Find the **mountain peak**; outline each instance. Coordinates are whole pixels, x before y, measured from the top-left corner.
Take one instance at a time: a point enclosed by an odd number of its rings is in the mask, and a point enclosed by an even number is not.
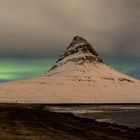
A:
[[[67,48],[68,49],[75,46],[76,45],[80,45],[78,46],[82,45],[86,44],[85,45],[87,44],[88,45],[91,43],[88,43],[88,41],[82,37],[78,36],[75,36],[70,44]]]
[[[53,69],[58,69],[56,68],[61,67],[67,64],[71,63],[78,66],[79,65],[84,65],[85,63],[87,64],[91,63],[89,64],[98,63],[102,63],[102,59],[98,56],[98,54],[94,49],[90,43],[85,39],[84,38],[79,36],[75,36],[70,44],[66,49],[64,53],[59,58],[56,62],[56,64],[49,70],[51,71]]]
[[[84,38],[79,36],[75,36],[72,41],[70,45],[71,46],[75,45],[79,43],[88,43]]]
[[[91,44],[82,37],[78,36],[75,36],[70,44],[66,49],[66,50],[63,55],[61,55],[57,61],[58,64],[58,62],[60,63],[65,61],[66,60],[68,62],[74,62],[78,64],[84,64],[84,62],[89,62],[91,63],[96,62],[101,63],[102,61],[101,57],[100,59],[98,55],[98,54],[94,49]]]

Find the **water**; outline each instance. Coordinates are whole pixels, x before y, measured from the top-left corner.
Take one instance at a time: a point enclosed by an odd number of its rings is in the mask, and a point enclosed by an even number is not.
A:
[[[78,105],[80,106],[46,106],[46,109],[48,109],[52,111],[59,112],[67,112],[72,113],[78,116],[83,117],[94,119],[97,121],[102,122],[106,122],[115,123],[123,125],[126,125],[132,127],[140,127],[140,105],[80,105],[82,106]]]

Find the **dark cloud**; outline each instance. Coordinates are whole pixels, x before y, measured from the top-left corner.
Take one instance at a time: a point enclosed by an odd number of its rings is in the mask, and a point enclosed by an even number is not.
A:
[[[140,0],[74,0],[58,0],[60,1],[52,0],[0,0],[0,57],[33,57],[37,58],[46,57],[58,57],[65,49],[69,44],[73,36],[80,35],[84,37],[89,40],[102,55],[122,55],[134,58],[136,57],[140,57],[140,16]]]

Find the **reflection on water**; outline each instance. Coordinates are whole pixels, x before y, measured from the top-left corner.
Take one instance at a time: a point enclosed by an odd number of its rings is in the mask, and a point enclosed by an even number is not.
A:
[[[82,106],[79,105],[75,106],[46,106],[46,109],[48,109],[52,111],[59,112],[67,112],[72,113],[78,116],[82,117],[91,118],[96,120],[100,122],[107,122],[116,123],[124,125],[127,125],[133,127],[140,127],[140,105],[80,105]]]

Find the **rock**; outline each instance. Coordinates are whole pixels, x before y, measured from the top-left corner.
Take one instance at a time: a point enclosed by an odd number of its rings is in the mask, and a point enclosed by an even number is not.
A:
[[[89,42],[86,41],[83,37],[75,36],[70,44],[66,49],[66,50],[63,55],[61,55],[57,61],[57,63],[63,60],[64,62],[64,59],[70,57],[68,56],[73,55],[73,57],[69,59],[65,60],[68,62],[75,62],[79,64],[84,64],[86,62],[95,63],[93,62],[102,63],[102,59],[98,56],[98,54]],[[80,63],[77,62],[80,61]],[[82,55],[84,56],[81,56]]]

